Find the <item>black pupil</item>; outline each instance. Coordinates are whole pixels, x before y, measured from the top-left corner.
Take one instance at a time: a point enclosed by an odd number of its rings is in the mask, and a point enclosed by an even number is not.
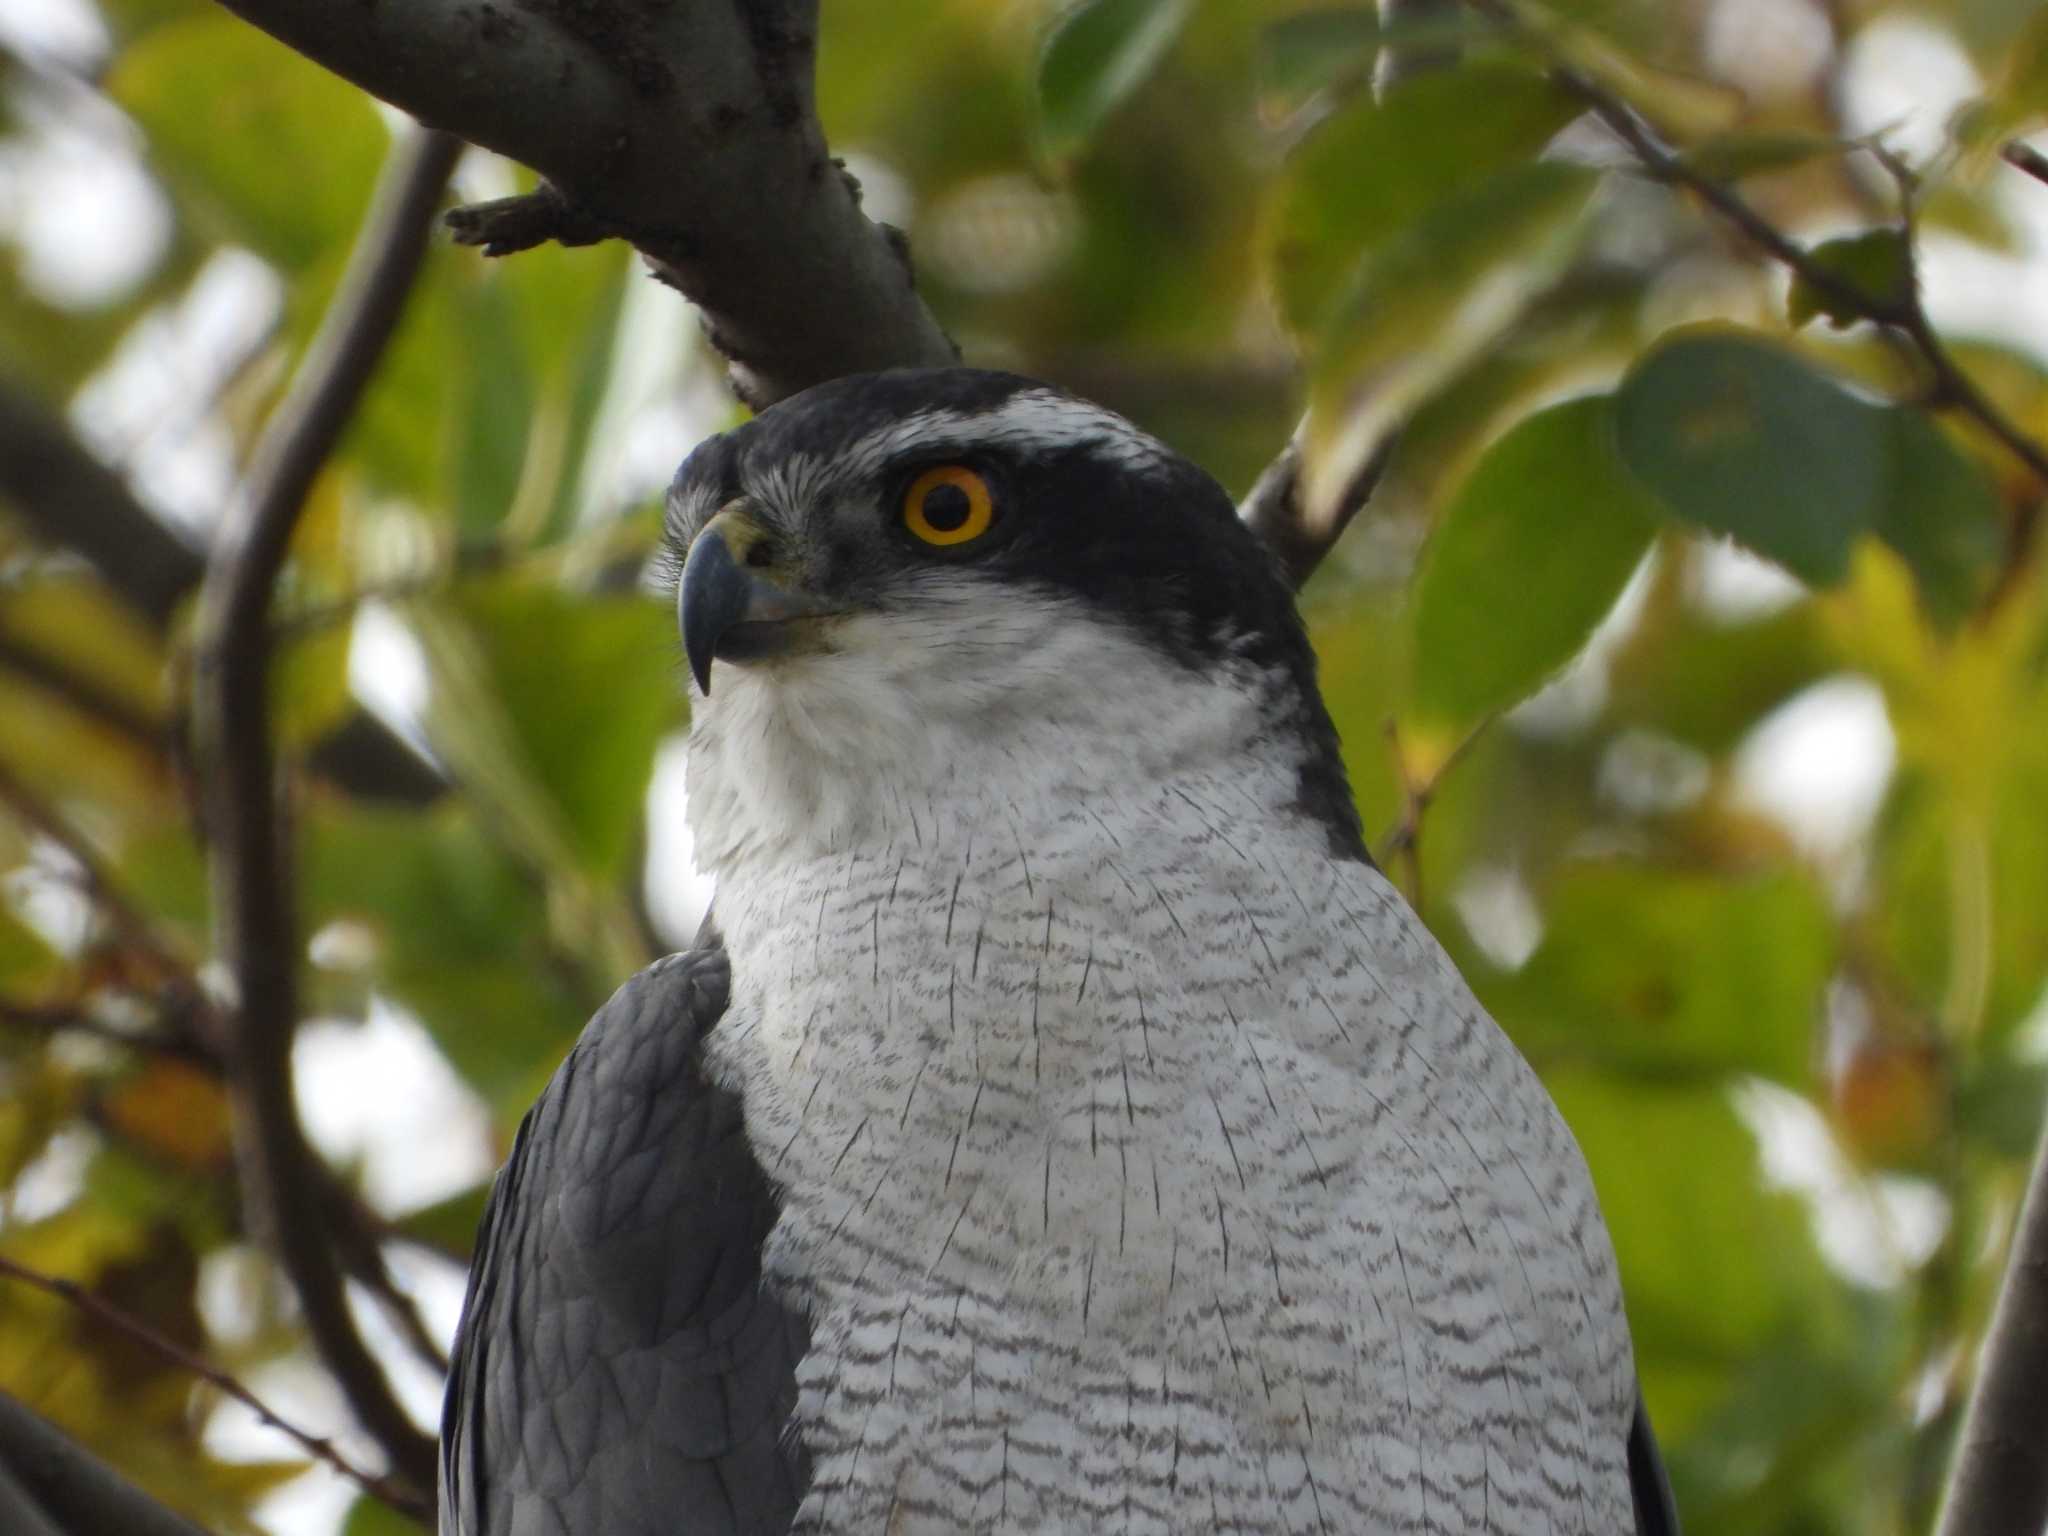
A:
[[[973,509],[968,494],[955,483],[942,483],[931,488],[924,494],[921,510],[924,519],[930,527],[939,532],[953,532],[965,525]]]

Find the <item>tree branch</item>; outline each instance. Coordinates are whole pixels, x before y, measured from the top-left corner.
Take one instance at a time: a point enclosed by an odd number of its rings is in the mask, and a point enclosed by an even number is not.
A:
[[[1399,437],[1390,434],[1364,461],[1324,516],[1311,515],[1304,493],[1299,432],[1261,473],[1239,506],[1239,516],[1274,554],[1291,585],[1299,591],[1369,499],[1383,475]]]
[[[205,569],[203,554],[189,547],[138,501],[122,478],[75,438],[61,418],[28,394],[0,379],[0,492],[39,540],[79,553],[119,597],[160,631],[169,628],[179,604],[198,586]],[[357,795],[428,803],[446,787],[431,767],[376,718],[358,710],[314,747],[314,762],[326,776]],[[15,644],[0,641],[0,662],[56,691],[67,691],[48,659],[30,656]],[[71,702],[90,710],[92,705],[74,688],[66,692]],[[108,716],[106,722],[121,730],[125,723]]]
[[[0,667],[127,740],[130,744],[156,757],[164,753],[169,741],[167,726],[89,675],[73,669],[68,663],[16,638],[0,633]]]
[[[108,873],[99,854],[80,833],[61,818],[0,762],[0,802],[23,824],[57,845],[78,867],[85,892],[109,922],[118,938],[133,952],[146,958],[160,974],[158,980],[179,983],[190,981],[190,966],[160,938],[150,920],[132,903]]]
[[[193,1066],[209,1069],[218,1065],[214,1058],[198,1041],[162,1033],[145,1033],[121,1029],[95,1018],[76,1004],[49,1005],[28,1003],[0,995],[0,1025],[45,1037],[64,1031],[73,1031],[125,1048],[161,1056]]]
[[[469,213],[457,227],[464,236],[506,251],[550,237],[623,236],[705,312],[708,333],[729,359],[741,398],[762,405],[834,376],[886,367],[950,364],[957,352],[917,296],[898,239],[860,213],[857,190],[831,161],[813,104],[817,0],[699,0],[657,7],[621,0],[410,1],[406,4],[336,5],[330,0],[222,0],[229,10],[415,117],[532,166],[549,187],[531,199]]]
[[[166,628],[183,597],[197,585],[203,570],[203,557],[139,503],[122,478],[77,440],[60,418],[19,387],[0,380],[0,493],[41,539],[79,552],[117,593],[160,630]]]
[[[310,1455],[371,1494],[403,1512],[424,1520],[430,1517],[431,1509],[424,1497],[349,1462],[328,1439],[312,1434],[283,1418],[232,1375],[189,1350],[144,1321],[107,1302],[75,1281],[46,1274],[0,1255],[0,1274],[60,1299],[90,1317],[129,1336],[168,1361],[202,1379],[255,1414],[262,1423],[286,1435]],[[105,1529],[131,1529],[125,1525]]]
[[[2048,1439],[2043,1433],[2042,1390],[2048,1379],[2048,1130],[2044,1130],[2014,1235],[1999,1298],[1979,1356],[1980,1362],[1935,1536],[1987,1536],[2008,1532],[2040,1532],[2048,1522]]]
[[[148,1495],[41,1417],[5,1393],[0,1393],[0,1515],[6,1516],[5,1529],[20,1536],[209,1536],[204,1530]]]
[[[291,1049],[298,1008],[296,968],[299,949],[287,847],[269,720],[270,603],[304,499],[358,401],[398,321],[425,252],[432,219],[460,146],[448,135],[421,131],[395,151],[334,301],[286,398],[258,443],[243,495],[227,514],[200,593],[195,708],[205,773],[206,819],[221,952],[238,985],[238,1010],[228,1058],[238,1157],[254,1226],[268,1236],[297,1291],[315,1344],[360,1419],[404,1479],[423,1492],[434,1485],[435,1445],[412,1421],[356,1329],[321,1213],[324,1174],[298,1120],[292,1090]],[[349,14],[357,25],[398,7]]]

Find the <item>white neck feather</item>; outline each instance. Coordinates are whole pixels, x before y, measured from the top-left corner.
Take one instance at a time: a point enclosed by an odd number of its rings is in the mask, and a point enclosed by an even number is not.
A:
[[[921,595],[914,612],[857,614],[841,619],[832,650],[715,669],[713,697],[695,699],[688,784],[689,815],[700,865],[721,874],[758,859],[801,858],[930,834],[932,822],[970,820],[999,808],[1007,815],[1154,784],[1229,762],[1271,768],[1278,784],[1292,776],[1291,750],[1272,739],[1262,710],[1260,681],[1240,665],[1198,672],[1180,665],[1110,621],[1061,599],[962,582]]]

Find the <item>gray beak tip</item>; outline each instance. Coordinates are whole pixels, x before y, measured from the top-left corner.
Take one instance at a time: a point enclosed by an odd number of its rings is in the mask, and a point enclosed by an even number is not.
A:
[[[679,626],[690,668],[700,690],[708,697],[711,668],[718,644],[725,633],[745,616],[753,585],[728,543],[723,529],[715,521],[697,536],[686,558],[678,594]]]

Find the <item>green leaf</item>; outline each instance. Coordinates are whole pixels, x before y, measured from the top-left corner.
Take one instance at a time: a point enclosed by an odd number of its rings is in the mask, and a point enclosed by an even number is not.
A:
[[[1329,324],[1311,370],[1307,425],[1307,497],[1313,511],[1327,506],[1363,460],[1402,416],[1497,341],[1536,297],[1550,286],[1576,256],[1599,175],[1583,167],[1543,162],[1510,167],[1450,197],[1369,258]]]
[[[1911,253],[1903,233],[1895,229],[1876,229],[1856,235],[1829,240],[1812,247],[1808,253],[1815,265],[1867,298],[1865,303],[1851,303],[1821,290],[1801,274],[1794,277],[1787,297],[1788,317],[1796,329],[1818,316],[1825,316],[1837,330],[1867,318],[1872,309],[1888,311],[1908,297],[1913,270]]]
[[[379,989],[417,1016],[458,1072],[504,1117],[517,1117],[583,1025],[594,999],[583,995],[574,966],[553,942],[545,890],[485,832],[470,809],[453,803],[422,813],[382,811],[322,800],[302,827],[301,879],[307,933],[339,920],[367,925],[379,944],[373,972]]]
[[[1266,26],[1259,40],[1259,89],[1262,102],[1279,111],[1288,110],[1330,86],[1363,81],[1371,71],[1381,38],[1378,14],[1367,6],[1345,6],[1304,11]]]
[[[23,925],[4,909],[0,909],[0,980],[14,989],[15,996],[23,995],[23,977],[34,980],[48,969],[55,957],[39,934]]]
[[[156,28],[119,56],[105,83],[110,94],[134,117],[147,135],[155,159],[185,193],[223,224],[225,234],[295,272],[337,253],[355,230],[390,139],[367,95],[235,17],[210,12]]]
[[[1792,169],[1820,158],[1845,154],[1852,147],[1841,140],[1819,135],[1781,131],[1717,133],[1683,152],[1680,158],[1692,169],[1716,181],[1733,181]]]
[[[1672,32],[1656,4],[1560,3],[1554,0],[1509,0],[1516,14],[1558,62],[1605,88],[1642,113],[1652,123],[1682,142],[1725,131],[1741,118],[1745,104],[1741,91],[1683,70],[1661,66],[1646,56],[1649,47]]]
[[[1737,1368],[1826,1310],[1838,1289],[1820,1259],[1805,1212],[1794,1197],[1766,1190],[1754,1140],[1720,1088],[1698,1085],[1672,1086],[1574,1068],[1545,1079],[1588,1162],[1620,1264],[1635,1345],[1649,1377],[1660,1359]]]
[[[466,1256],[471,1252],[494,1181],[488,1178],[479,1183],[436,1202],[408,1213],[393,1223],[397,1231],[412,1239],[452,1255]]]
[[[380,1499],[366,1494],[357,1497],[350,1508],[339,1536],[421,1536],[421,1526],[413,1517],[399,1512]]]
[[[1544,900],[1545,937],[1526,965],[1511,977],[1480,978],[1477,990],[1519,1046],[1540,1064],[1554,1057],[1657,1079],[1756,1075],[1799,1087],[1810,1079],[1815,1035],[1835,954],[1834,928],[1825,895],[1804,872],[1788,871],[1741,880],[1616,863],[1570,865]]]
[[[466,583],[450,599],[459,630],[423,612],[420,632],[433,660],[437,684],[429,731],[458,773],[521,825],[519,834],[531,852],[609,878],[621,872],[635,830],[656,744],[683,714],[672,619],[665,606],[635,595],[601,597],[571,594],[539,581],[507,579]]]
[[[273,730],[280,744],[295,750],[303,750],[348,715],[354,704],[348,674],[352,629],[347,623],[331,623],[294,637],[291,642],[278,648],[269,675]]]
[[[430,246],[393,337],[378,364],[375,387],[367,391],[342,442],[340,455],[376,495],[398,497],[429,507],[443,507],[450,501],[449,480],[458,437],[457,393],[477,349],[462,302],[467,276],[465,267],[477,259],[469,253],[439,242]]]
[[[494,533],[513,507],[520,488],[534,429],[535,385],[526,352],[520,345],[515,309],[508,295],[508,284],[491,276],[470,286],[459,303],[464,334],[472,339],[459,360],[450,359],[461,372],[459,443],[453,475],[453,506],[458,537],[465,543],[476,544]]]
[[[1505,166],[1528,158],[1576,113],[1578,105],[1551,81],[1527,69],[1486,63],[1420,74],[1388,93],[1383,103],[1362,99],[1320,126],[1296,151],[1278,190],[1271,257],[1282,317],[1295,332],[1312,336],[1321,328],[1370,253],[1394,240],[1432,209],[1451,201]]]
[[[1917,410],[1896,406],[1883,412],[1890,450],[1889,473],[1873,519],[1873,532],[1909,563],[1928,614],[1943,626],[1953,626],[1971,613],[1989,590],[2003,550],[2003,515],[1990,475],[1959,451],[1933,422]]]
[[[2048,113],[2048,11],[2037,9],[2002,51],[2001,67],[1987,97],[1967,103],[1956,111],[1949,124],[1952,137],[1964,148],[1989,153]]]
[[[1814,585],[1829,585],[1846,575],[1851,544],[1877,518],[1891,452],[1883,417],[1792,355],[1733,329],[1700,326],[1675,333],[1643,358],[1624,381],[1617,400],[1617,442],[1624,462],[1679,517],[1707,531],[1726,534]]]
[[[1187,0],[1085,0],[1058,18],[1039,58],[1037,81],[1041,141],[1048,156],[1057,161],[1068,159],[1088,142],[1116,108],[1147,79],[1176,40],[1191,8]]]
[[[1571,401],[1526,418],[1491,446],[1456,491],[1426,551],[1414,599],[1416,694],[1424,710],[1470,722],[1525,696],[1574,655],[1613,603],[1644,554],[1660,521],[1655,501],[1627,474],[1612,446],[1612,399],[1602,395]]]
[[[1662,734],[1714,756],[1729,751],[1770,711],[1839,667],[1839,649],[1824,638],[1812,604],[1800,603],[1752,622],[1729,624],[1690,605],[1674,603],[1650,612],[1611,666],[1609,718],[1618,728],[1635,727]]]

